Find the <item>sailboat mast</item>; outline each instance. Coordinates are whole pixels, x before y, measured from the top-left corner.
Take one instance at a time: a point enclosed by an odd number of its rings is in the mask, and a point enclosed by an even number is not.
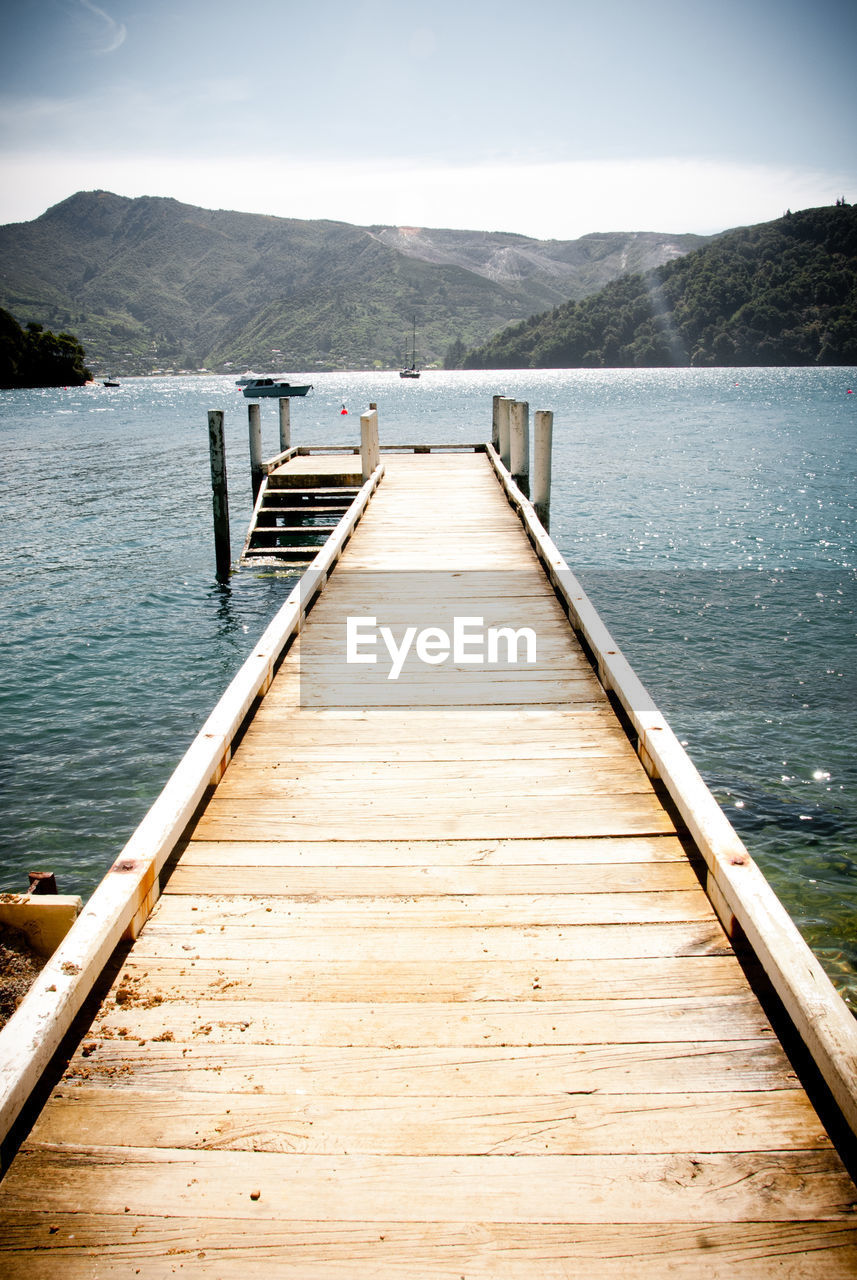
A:
[[[400,371],[400,377],[405,378],[419,378],[420,374],[416,367],[416,317],[414,313],[412,325],[412,349],[411,364],[409,368],[407,366]],[[405,354],[405,361],[407,361],[407,348]]]

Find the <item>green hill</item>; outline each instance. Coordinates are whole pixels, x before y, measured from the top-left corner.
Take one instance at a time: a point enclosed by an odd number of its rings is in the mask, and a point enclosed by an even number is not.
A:
[[[82,346],[73,335],[64,332],[57,335],[35,322],[30,322],[24,330],[10,313],[0,307],[0,388],[4,389],[83,385],[92,375],[84,365],[85,354]]]
[[[732,231],[690,254],[645,273],[622,276],[586,299],[566,303],[507,329],[484,345],[461,355],[457,363],[462,368],[708,366],[760,366],[857,364],[857,209],[840,201],[833,207],[804,210],[771,222]]]
[[[583,297],[631,267],[642,270],[676,258],[705,241],[703,237],[621,233],[547,242],[510,234],[351,225],[332,221],[306,221],[203,209],[162,198],[129,199],[106,192],[79,192],[31,222],[0,227],[0,304],[19,317],[79,334],[93,366],[117,374],[181,368],[302,370],[398,366],[403,362],[415,314],[419,361],[440,366],[448,349],[474,347],[504,327],[566,299]]]

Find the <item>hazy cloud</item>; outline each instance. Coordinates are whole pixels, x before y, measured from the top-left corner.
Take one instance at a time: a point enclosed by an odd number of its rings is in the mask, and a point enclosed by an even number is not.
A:
[[[127,35],[127,29],[125,25],[116,21],[107,13],[89,0],[79,0],[80,5],[97,19],[99,23],[98,44],[95,51],[104,54],[112,53],[124,43]]]
[[[708,233],[779,217],[786,211],[827,204],[857,188],[857,177],[846,170],[837,173],[663,158],[643,161],[464,166],[423,166],[410,162],[302,160],[298,155],[236,154],[213,157],[190,155],[64,153],[36,156],[23,152],[0,154],[0,165],[8,180],[0,198],[0,223],[31,219],[77,190],[103,188],[126,196],[163,195],[208,208],[227,208],[295,218],[333,218],[362,225],[384,224],[513,231],[540,238],[572,239],[590,232],[641,230]]]

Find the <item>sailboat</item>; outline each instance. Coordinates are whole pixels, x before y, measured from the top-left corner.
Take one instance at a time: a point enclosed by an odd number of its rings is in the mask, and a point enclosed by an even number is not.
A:
[[[413,324],[412,355],[410,367],[403,368],[400,372],[400,378],[420,378],[420,371],[416,368],[415,350],[415,317],[414,315]]]

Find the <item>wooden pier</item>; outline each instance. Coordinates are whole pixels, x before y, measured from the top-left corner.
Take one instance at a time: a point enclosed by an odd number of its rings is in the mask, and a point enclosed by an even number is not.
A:
[[[530,1278],[613,1277],[837,1278],[857,1275],[857,1190],[849,1173],[857,1108],[856,1026],[635,678],[494,452],[385,453],[333,535],[197,740],[161,800],[82,914],[17,1023],[20,1048],[0,1060],[6,1111],[36,1118],[0,1185],[0,1273],[7,1277],[173,1276]],[[442,631],[463,615],[491,627],[537,633],[536,661],[441,662]],[[67,1065],[39,1109],[25,1102],[79,1002],[107,964],[98,1000],[77,1018]],[[397,630],[435,628],[398,680],[388,679],[367,618]],[[347,618],[363,618],[363,667],[345,661]]]

